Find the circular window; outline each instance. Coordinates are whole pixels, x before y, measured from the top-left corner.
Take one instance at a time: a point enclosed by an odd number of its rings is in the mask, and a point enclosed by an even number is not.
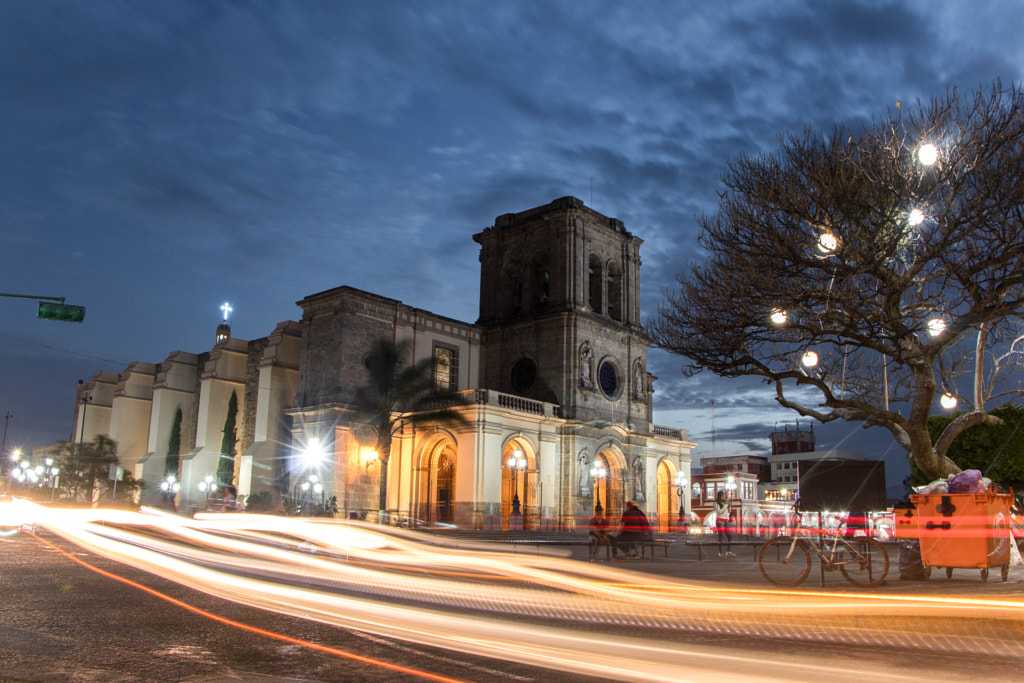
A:
[[[514,391],[519,394],[523,394],[527,393],[533,388],[537,375],[537,370],[536,365],[530,358],[522,358],[515,363],[511,372],[511,383]]]
[[[614,363],[610,360],[606,360],[601,362],[598,373],[599,384],[602,391],[608,398],[613,398],[617,397],[619,389],[619,376],[618,369]]]

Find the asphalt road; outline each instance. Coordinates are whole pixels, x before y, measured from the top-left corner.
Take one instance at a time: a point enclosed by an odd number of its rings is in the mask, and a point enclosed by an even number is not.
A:
[[[225,682],[324,681],[421,681],[425,678],[371,663],[320,652],[214,621],[83,567],[24,533],[0,541],[0,681],[67,682],[72,681],[121,683],[151,681]],[[81,551],[43,532],[45,538],[89,563],[214,614],[293,638],[350,652],[357,656],[468,681],[551,681],[552,671],[416,646],[259,610],[215,598]],[[569,683],[598,680],[558,673],[558,680]]]
[[[218,617],[204,616],[82,566],[41,541],[21,533],[0,542],[0,682],[15,681],[414,681],[433,675],[466,681],[555,681],[573,683],[598,679],[426,647],[263,611],[210,596],[96,556],[43,532],[42,537],[83,561]],[[769,639],[682,634],[679,643],[713,651],[735,651],[735,665],[725,658],[721,681],[741,680],[757,671],[754,660],[788,666],[787,680],[816,680],[820,678],[792,676],[805,663],[828,663],[835,667],[829,681],[898,680],[964,680],[1019,681],[1024,664],[1001,653],[980,651],[973,656],[920,653],[894,648],[787,642]],[[762,586],[755,563],[744,557],[698,561],[674,549],[672,558],[622,563],[630,571]],[[1019,597],[1023,571],[1015,566],[1009,582],[982,582],[971,573],[953,582],[937,581],[909,584],[895,580],[878,589],[883,592],[966,590],[970,592]],[[217,620],[217,617],[267,630],[278,637],[250,632]],[[281,637],[334,649],[330,652],[318,651]],[[404,672],[393,667],[410,667],[424,674]]]

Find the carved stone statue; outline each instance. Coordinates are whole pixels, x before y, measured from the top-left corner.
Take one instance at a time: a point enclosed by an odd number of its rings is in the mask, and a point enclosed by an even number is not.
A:
[[[578,493],[578,497],[589,498],[591,494],[589,467],[588,461],[586,453],[580,453],[577,459]]]
[[[635,501],[642,502],[645,500],[644,489],[644,466],[642,458],[637,457],[634,461],[632,470],[633,474],[633,497]]]
[[[580,378],[582,387],[593,388],[593,353],[590,347],[589,339],[580,346]]]
[[[635,400],[641,401],[645,399],[646,395],[646,374],[643,365],[638,361],[634,364],[633,371],[633,395]]]

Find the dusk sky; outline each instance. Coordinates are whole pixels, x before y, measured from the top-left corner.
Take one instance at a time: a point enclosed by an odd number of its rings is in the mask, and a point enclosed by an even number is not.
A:
[[[231,302],[233,336],[250,340],[268,335],[279,321],[300,319],[297,300],[345,284],[466,322],[478,319],[479,246],[470,239],[498,217],[572,194],[642,239],[642,313],[650,317],[684,265],[698,258],[696,216],[716,212],[721,175],[730,157],[771,153],[785,133],[862,125],[902,103],[1022,80],[1024,4],[1013,0],[949,2],[465,2],[55,1],[0,4],[0,203],[4,293],[62,297],[88,310],[84,324],[37,320],[35,301],[4,297],[0,339],[0,416],[10,414],[6,448],[39,446],[70,437],[76,382],[102,370],[119,372],[134,360],[160,364],[171,351],[208,352],[225,302]],[[774,403],[771,385],[702,375],[684,381],[680,358],[654,352],[655,422],[689,430],[700,455],[768,452],[768,433],[797,419]],[[886,456],[890,484],[910,471],[888,432],[846,423],[815,427],[819,446]],[[717,439],[712,449],[712,399]]]

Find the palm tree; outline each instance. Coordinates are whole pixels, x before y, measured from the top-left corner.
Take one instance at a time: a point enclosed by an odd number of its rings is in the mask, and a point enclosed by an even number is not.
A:
[[[361,441],[374,443],[380,466],[380,489],[379,508],[382,518],[386,508],[387,472],[393,437],[407,424],[441,424],[464,425],[470,422],[453,408],[471,404],[465,396],[447,387],[439,387],[435,381],[433,357],[410,364],[411,343],[407,341],[398,342],[385,337],[374,340],[364,362],[369,378],[368,384],[356,390],[352,403],[357,434],[361,433]]]

